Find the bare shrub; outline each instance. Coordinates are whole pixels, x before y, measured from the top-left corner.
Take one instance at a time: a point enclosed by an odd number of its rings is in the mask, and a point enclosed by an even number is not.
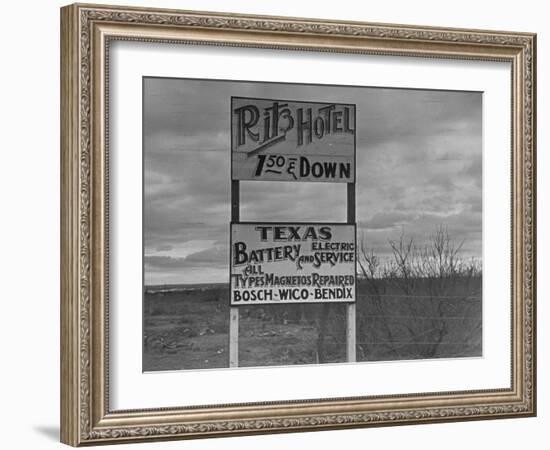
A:
[[[390,258],[383,261],[372,250],[367,248],[363,238],[358,251],[359,280],[358,299],[358,346],[361,359],[393,359],[468,356],[481,353],[481,267],[479,261],[463,259],[461,252],[464,242],[454,242],[445,226],[438,226],[425,245],[418,246],[412,237],[407,237],[403,231],[398,240],[389,240]]]

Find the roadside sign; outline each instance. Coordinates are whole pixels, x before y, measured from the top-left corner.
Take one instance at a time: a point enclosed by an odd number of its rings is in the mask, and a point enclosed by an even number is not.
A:
[[[309,102],[239,97],[231,97],[231,138],[232,160],[232,180],[291,181],[355,183],[355,105],[351,104]]]
[[[355,224],[329,223],[253,223],[231,223],[230,301],[232,306],[247,306],[259,304],[286,303],[346,303],[355,302],[356,286],[356,231]]]

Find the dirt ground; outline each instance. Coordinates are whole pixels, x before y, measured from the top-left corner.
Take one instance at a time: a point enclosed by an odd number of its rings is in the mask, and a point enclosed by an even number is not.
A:
[[[173,293],[156,300],[163,306],[157,306],[145,320],[144,353],[144,371],[219,368],[228,367],[228,326],[229,308],[216,302],[203,301],[202,295],[189,295]],[[275,323],[268,306],[261,308],[242,308],[239,325],[239,365],[244,367],[257,366],[270,366],[300,364],[314,364],[318,362],[316,347],[318,332],[316,324],[302,323],[291,323],[283,318],[282,323]],[[344,361],[345,345],[342,335],[342,342],[332,342],[330,337],[326,339],[328,347],[332,344],[332,362]]]
[[[434,308],[434,299],[417,296],[407,299],[390,295],[377,299],[366,294],[358,296],[357,309],[357,361],[378,360],[476,356],[481,356],[481,299],[476,297],[468,298],[445,298],[443,318],[430,315],[430,311],[442,311],[439,299]],[[144,297],[143,346],[143,371],[206,369],[228,368],[228,325],[229,321],[228,290],[226,285],[201,285],[164,291],[148,291]],[[345,362],[345,306],[334,304],[328,307],[324,305],[274,305],[241,307],[239,327],[239,366],[244,367]],[[481,283],[480,279],[466,294],[479,294]],[[434,328],[444,330],[444,335],[434,333]],[[322,330],[323,338],[321,345],[319,339]]]

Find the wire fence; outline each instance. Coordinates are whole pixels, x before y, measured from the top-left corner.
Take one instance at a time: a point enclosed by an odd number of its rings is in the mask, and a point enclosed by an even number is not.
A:
[[[480,295],[434,295],[430,294],[420,295],[394,294],[358,294],[355,298],[360,299],[377,297],[386,298],[396,298],[419,299],[424,299],[428,298],[433,299],[441,299],[478,300],[482,299]]]

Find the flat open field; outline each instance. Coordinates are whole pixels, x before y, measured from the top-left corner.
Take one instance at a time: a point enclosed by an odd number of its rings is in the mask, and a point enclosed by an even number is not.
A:
[[[472,279],[455,281],[444,293],[436,292],[426,280],[418,280],[414,291],[405,296],[385,280],[358,283],[357,314],[357,361],[363,361],[482,356],[482,323],[481,276]],[[227,284],[148,287],[144,299],[143,371],[223,368],[228,367],[228,341],[229,305]],[[345,362],[345,305],[298,305],[245,306],[240,309],[239,366],[262,366]]]

